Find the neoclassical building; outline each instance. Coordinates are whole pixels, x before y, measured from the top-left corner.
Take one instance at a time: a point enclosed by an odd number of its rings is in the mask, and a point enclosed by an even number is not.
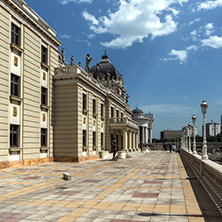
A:
[[[1,0],[0,5],[0,33],[1,37],[0,46],[1,67],[0,95],[0,168],[34,164],[51,161],[82,161],[88,159],[97,158],[100,150],[111,150],[111,138],[115,136],[119,149],[128,150],[136,149],[138,143],[137,139],[138,129],[137,123],[132,120],[132,111],[127,103],[128,99],[122,77],[111,63],[107,55],[104,55],[99,63],[90,69],[83,70],[80,66],[72,64],[68,65],[64,60],[63,52],[61,56],[58,47],[62,44],[56,36],[56,32],[32,9],[22,0]]]
[[[143,144],[152,143],[152,126],[154,119],[155,119],[154,114],[150,113],[146,114],[144,114],[142,110],[138,108],[137,108],[133,110],[133,120],[137,122],[139,127],[139,133],[138,138],[140,143],[142,141]]]

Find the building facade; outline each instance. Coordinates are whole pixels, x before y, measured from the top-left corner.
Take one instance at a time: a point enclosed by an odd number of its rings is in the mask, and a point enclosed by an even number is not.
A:
[[[0,161],[19,161],[31,159],[49,158],[53,156],[53,130],[51,114],[52,98],[52,77],[54,74],[54,68],[58,66],[58,47],[61,43],[56,37],[56,32],[41,19],[24,1],[7,0],[0,2],[1,25],[0,26],[1,39],[0,43],[1,65],[0,100],[1,106],[0,113]]]
[[[163,139],[172,139],[181,138],[182,134],[182,130],[163,130],[165,131],[161,131],[161,133],[160,138]]]
[[[66,160],[83,161],[83,160],[96,158],[99,152],[107,150],[111,152],[111,144],[112,138],[116,139],[118,150],[135,151],[138,147],[138,126],[136,122],[132,120],[132,113],[130,108],[126,101],[126,91],[123,82],[122,76],[118,75],[117,71],[110,61],[107,55],[103,55],[97,67],[97,72],[94,72],[95,65],[88,71],[84,70],[78,65],[66,65],[56,68],[53,78],[54,82],[53,113],[55,121],[54,124],[54,155],[55,159],[61,161]]]
[[[152,126],[154,119],[155,119],[154,114],[150,113],[146,114],[144,114],[142,110],[138,108],[137,108],[133,110],[133,120],[137,122],[139,127],[139,132],[138,136],[139,142],[142,142],[143,144],[152,143]]]
[[[110,150],[111,137],[116,137],[120,149],[130,150],[137,147],[136,138],[138,131],[138,126],[132,119],[132,113],[126,101],[126,92],[121,76],[102,79],[96,79],[94,75],[78,66],[73,65],[69,66],[64,61],[58,50],[61,43],[56,36],[56,32],[35,12],[23,0],[1,0],[0,5],[0,40],[0,64],[1,68],[0,95],[0,168],[11,167],[15,165],[28,165],[56,160],[69,161],[80,161],[84,159],[97,157],[100,150]],[[96,74],[103,74],[97,70]]]
[[[214,121],[212,120],[211,119],[211,123],[206,123],[206,135],[215,136],[219,134],[220,134],[221,130],[221,127],[219,123],[212,122]]]

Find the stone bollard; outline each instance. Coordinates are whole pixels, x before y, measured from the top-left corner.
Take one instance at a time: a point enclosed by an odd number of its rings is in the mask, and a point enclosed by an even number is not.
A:
[[[61,179],[67,180],[71,180],[71,175],[68,173],[63,173],[63,178]]]
[[[117,158],[120,159],[125,159],[126,157],[126,151],[118,151],[117,154]]]

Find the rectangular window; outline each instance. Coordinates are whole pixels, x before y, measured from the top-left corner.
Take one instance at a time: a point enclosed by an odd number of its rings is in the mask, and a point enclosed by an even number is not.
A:
[[[116,110],[116,117],[119,117],[119,112],[120,111]]]
[[[103,111],[104,107],[103,109],[103,104],[101,104],[101,117],[103,117],[104,113],[104,109]]]
[[[41,147],[47,147],[47,129],[43,129],[42,127],[41,132]]]
[[[93,132],[93,145],[95,148],[96,144],[96,132]]]
[[[114,117],[114,109],[115,108],[111,107],[111,117]]]
[[[121,111],[121,117],[123,117],[123,113]]]
[[[86,110],[86,104],[87,100],[86,102],[87,97],[86,99],[86,94],[83,93],[83,109]]]
[[[86,147],[86,130],[83,130],[83,147]]]
[[[101,133],[101,145],[103,148],[103,133]]]
[[[18,76],[11,74],[11,95],[15,96],[19,96],[19,80],[20,78]]]
[[[13,43],[19,46],[20,44],[19,38],[20,32],[20,28],[13,23],[11,23],[11,43]]]
[[[41,104],[46,105],[47,105],[47,89],[43,87],[41,87]]]
[[[19,140],[18,142],[19,136],[19,126],[17,125],[10,125],[10,147],[18,147],[19,145]]]
[[[47,48],[42,45],[41,48],[41,56],[42,62],[47,64]]]
[[[93,99],[93,114],[96,114],[96,99]]]

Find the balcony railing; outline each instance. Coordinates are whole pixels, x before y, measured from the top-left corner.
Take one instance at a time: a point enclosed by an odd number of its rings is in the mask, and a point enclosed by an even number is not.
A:
[[[136,122],[133,120],[127,117],[114,117],[110,118],[110,125],[122,125],[120,124],[130,126],[136,128],[138,128],[138,126],[137,122]]]

